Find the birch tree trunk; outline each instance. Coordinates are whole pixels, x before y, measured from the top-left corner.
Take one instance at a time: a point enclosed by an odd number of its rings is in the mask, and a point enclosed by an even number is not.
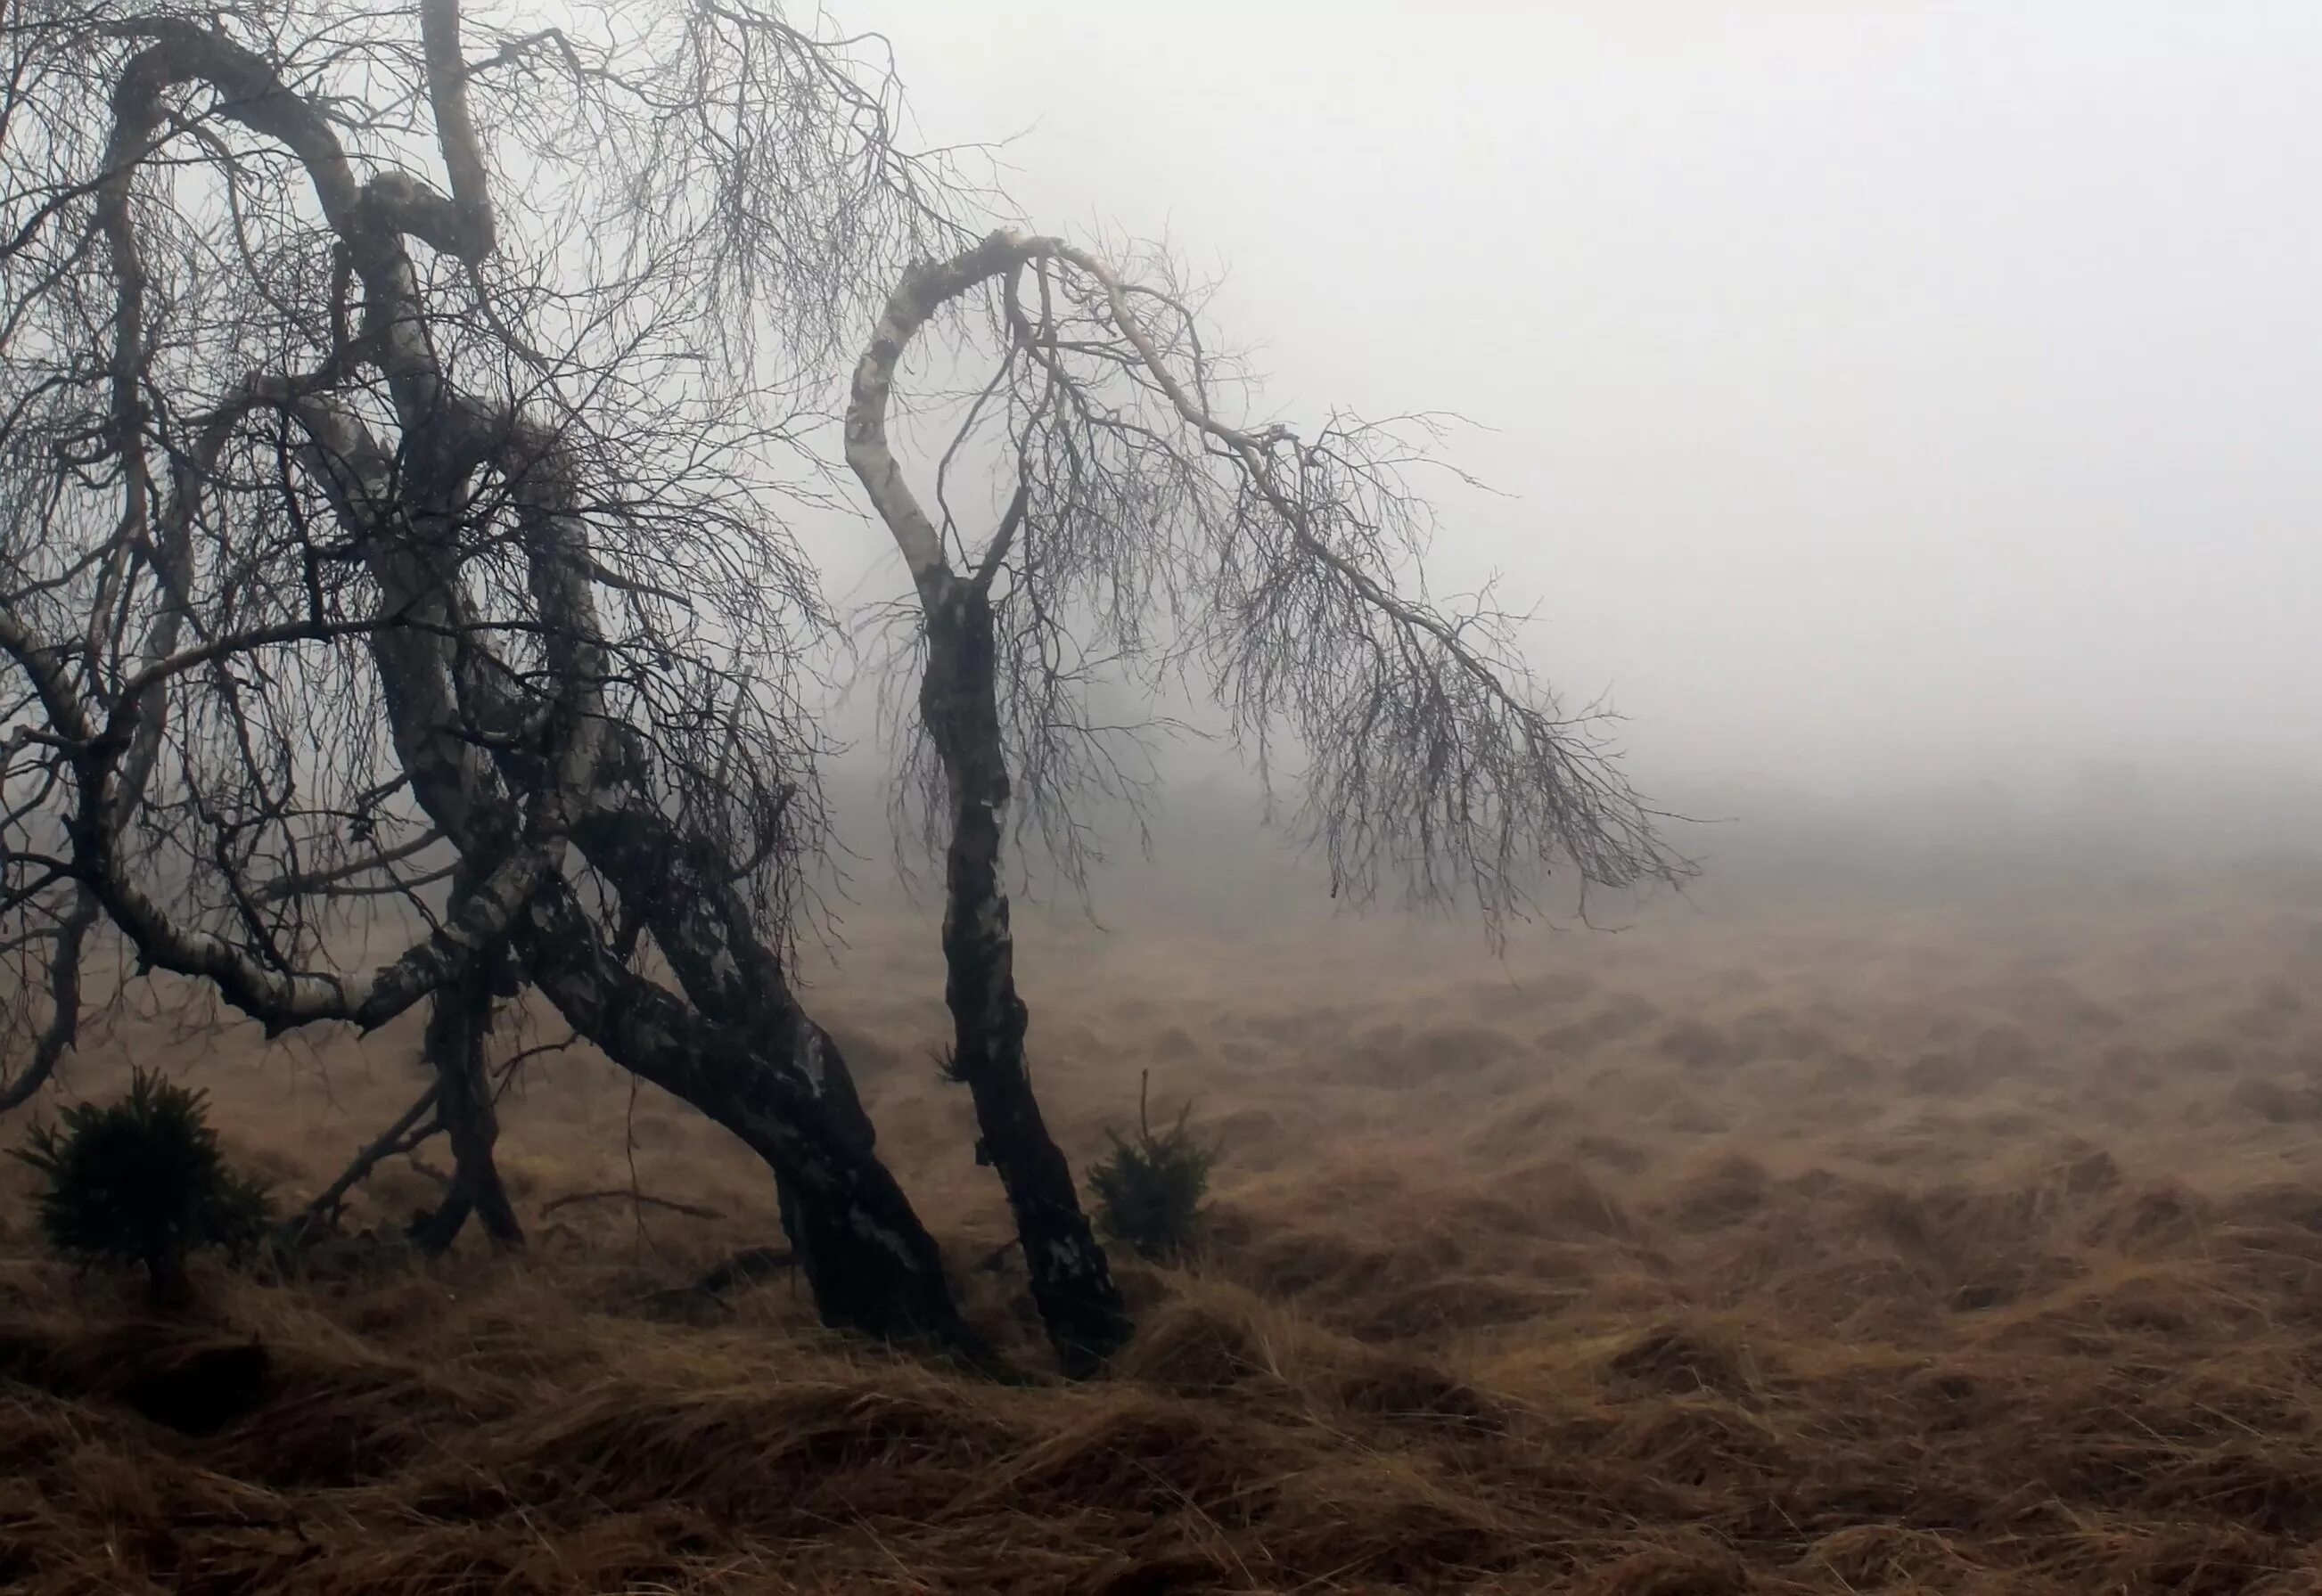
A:
[[[927,607],[928,661],[919,696],[922,716],[943,764],[951,810],[942,940],[946,966],[946,999],[955,1026],[953,1072],[973,1093],[980,1132],[979,1158],[999,1172],[1018,1229],[1037,1306],[1064,1368],[1074,1376],[1092,1373],[1126,1341],[1133,1327],[1105,1256],[1081,1208],[1072,1171],[1047,1126],[1032,1086],[1025,1046],[1029,1014],[1014,984],[1010,903],[1001,883],[1001,866],[1010,789],[996,708],[992,608],[983,585],[946,574]]]
[[[845,430],[846,459],[902,554],[920,604],[929,655],[919,694],[921,719],[944,766],[949,814],[944,942],[947,1002],[955,1025],[954,1073],[974,1095],[980,1135],[978,1158],[998,1171],[1015,1220],[1037,1306],[1063,1367],[1074,1375],[1091,1373],[1126,1341],[1134,1326],[1081,1206],[1069,1163],[1047,1127],[1030,1081],[1024,1052],[1028,1014],[1015,987],[1010,904],[1000,880],[1010,782],[1000,721],[991,581],[1019,524],[1026,497],[1020,491],[974,574],[963,578],[947,562],[943,539],[906,480],[890,444],[885,425],[898,363],[915,336],[940,307],[1020,261],[1021,240],[1002,231],[952,261],[916,264],[890,296],[853,377]]]

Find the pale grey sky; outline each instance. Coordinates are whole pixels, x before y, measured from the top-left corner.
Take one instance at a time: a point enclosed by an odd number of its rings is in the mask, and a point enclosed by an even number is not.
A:
[[[1595,0],[1520,5],[1461,0],[832,0],[836,21],[891,36],[926,138],[944,141],[1024,133],[1009,153],[1017,199],[1045,227],[1165,234],[1196,263],[1228,273],[1215,317],[1259,357],[1282,410],[1454,408],[1493,428],[1456,440],[1455,457],[1513,498],[1454,497],[1440,552],[1448,587],[1498,565],[1513,592],[1543,601],[1535,659],[1576,698],[1610,688],[1644,760],[1698,773],[1866,780],[2081,752],[2322,767],[2322,29],[2314,1]]]

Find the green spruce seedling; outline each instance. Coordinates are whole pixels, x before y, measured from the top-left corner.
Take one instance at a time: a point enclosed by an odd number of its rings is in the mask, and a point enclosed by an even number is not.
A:
[[[237,1173],[227,1163],[207,1119],[206,1094],[137,1069],[126,1097],[107,1105],[83,1103],[63,1109],[59,1126],[36,1126],[14,1155],[41,1177],[35,1214],[45,1240],[58,1252],[89,1264],[138,1264],[145,1269],[155,1308],[182,1307],[192,1295],[185,1267],[191,1252],[215,1249],[239,1259],[257,1245],[264,1235],[270,1202],[263,1183]]]
[[[1151,1128],[1147,1109],[1150,1071],[1140,1072],[1139,1129],[1133,1142],[1107,1127],[1113,1149],[1092,1166],[1089,1177],[1099,1226],[1109,1238],[1123,1244],[1148,1261],[1166,1261],[1184,1255],[1197,1236],[1217,1148],[1196,1138],[1187,1126],[1192,1107],[1189,1099],[1172,1127],[1157,1136]]]

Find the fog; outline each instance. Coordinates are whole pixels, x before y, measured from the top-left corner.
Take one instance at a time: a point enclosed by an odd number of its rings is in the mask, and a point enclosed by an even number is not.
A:
[[[1278,412],[1453,410],[1472,420],[1449,453],[1505,497],[1448,490],[1434,585],[1452,591],[1498,570],[1513,599],[1540,604],[1531,657],[1570,701],[1610,693],[1641,780],[1692,793],[1982,790],[2002,807],[2066,789],[2091,759],[2188,793],[2218,774],[2249,815],[2297,810],[2322,758],[2311,595],[2322,588],[2322,547],[2307,532],[2322,485],[2310,391],[2322,342],[2322,246],[2311,198],[2322,185],[2322,10],[2290,3],[1690,4],[1401,5],[1380,0],[1175,0],[1166,5],[848,0],[837,21],[891,38],[925,143],[1008,138],[1009,189],[1030,222],[1057,231],[1164,236],[1199,269],[1222,274],[1213,320],[1257,353]]]

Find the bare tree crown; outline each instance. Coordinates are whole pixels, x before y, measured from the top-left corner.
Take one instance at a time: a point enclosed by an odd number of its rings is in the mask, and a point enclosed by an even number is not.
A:
[[[944,174],[899,151],[892,82],[873,54],[747,4],[634,5],[566,27],[496,25],[447,0],[370,10],[331,0],[240,7],[30,3],[7,12],[0,233],[0,643],[19,666],[5,773],[6,898],[27,994],[50,987],[104,908],[151,960],[212,978],[270,1020],[379,1019],[409,1003],[506,923],[534,878],[554,869],[606,762],[735,858],[759,929],[780,937],[819,816],[813,728],[796,698],[800,649],[828,617],[781,512],[819,489],[800,438],[836,352],[909,258],[953,236]],[[522,796],[519,855],[456,923],[368,978],[334,969],[328,933],[388,898],[430,914],[434,825],[401,742],[449,731],[470,780]],[[435,689],[446,725],[425,734],[382,702]]]
[[[1187,680],[1221,707],[1236,736],[1270,774],[1285,742],[1300,762],[1298,825],[1327,857],[1335,889],[1366,900],[1385,884],[1417,903],[1468,903],[1495,932],[1524,909],[1545,870],[1569,864],[1584,884],[1616,888],[1682,880],[1691,866],[1667,848],[1602,740],[1604,716],[1566,714],[1522,657],[1517,617],[1482,597],[1444,606],[1423,583],[1433,509],[1410,480],[1443,433],[1430,415],[1373,423],[1337,415],[1312,432],[1242,419],[1252,396],[1166,255],[1146,250],[1114,259],[1060,239],[1001,230],[943,261],[915,265],[889,300],[853,379],[846,454],[928,604],[955,575],[993,597],[1006,751],[1032,823],[1071,865],[1082,837],[1073,807],[1093,789],[1138,797],[1125,729],[1090,714],[1089,683],[1109,673]],[[900,359],[925,325],[951,307],[983,309],[990,366],[938,461],[936,513],[919,502],[891,446],[887,417]],[[982,526],[963,526],[951,504],[955,471],[982,451],[1001,491]]]

